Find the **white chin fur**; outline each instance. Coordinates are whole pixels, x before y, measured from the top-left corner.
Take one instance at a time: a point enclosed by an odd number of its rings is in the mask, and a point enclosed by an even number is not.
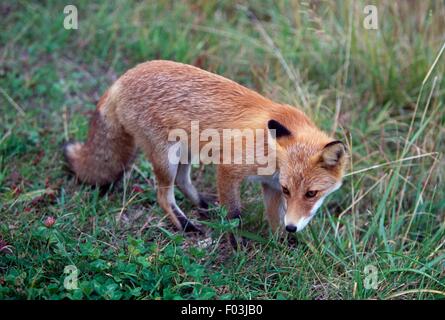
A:
[[[297,233],[298,232],[304,229],[312,219],[313,217],[313,215],[310,216],[301,218],[300,219],[296,225],[297,229]]]

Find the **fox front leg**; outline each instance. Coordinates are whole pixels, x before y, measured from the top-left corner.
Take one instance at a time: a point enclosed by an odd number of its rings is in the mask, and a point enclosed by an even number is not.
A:
[[[230,220],[235,219],[239,219],[241,224],[241,211],[240,188],[243,177],[237,173],[231,168],[220,165],[218,169],[217,177],[218,183],[218,192],[220,204],[225,207],[228,212],[228,217]],[[235,237],[233,233],[229,233],[229,239],[231,243],[234,248],[238,248],[238,242]]]
[[[283,197],[282,192],[278,190],[270,185],[266,183],[262,183],[263,196],[264,200],[265,207],[267,219],[272,232],[274,233],[278,233],[281,231],[280,225],[285,213],[285,206]]]

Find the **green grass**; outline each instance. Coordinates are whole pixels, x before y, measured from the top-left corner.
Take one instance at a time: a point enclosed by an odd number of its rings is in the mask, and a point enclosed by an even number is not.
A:
[[[0,3],[0,215],[0,299],[31,299],[198,299],[437,299],[445,297],[445,186],[444,181],[445,113],[444,54],[439,54],[444,42],[445,6],[439,1],[378,1],[379,30],[367,30],[362,27],[364,1],[277,2],[273,1],[250,2],[242,6],[226,1],[215,3],[206,1],[161,3],[112,1],[73,1],[79,11],[79,30],[64,30],[63,1],[9,1]],[[216,217],[206,224],[207,236],[193,236],[176,232],[157,206],[150,164],[140,155],[132,171],[109,192],[102,194],[96,189],[77,184],[63,169],[61,146],[68,139],[86,139],[89,115],[101,95],[119,75],[139,62],[158,58],[175,60],[197,65],[235,80],[277,101],[301,106],[319,126],[349,143],[351,166],[342,188],[331,196],[308,227],[303,232],[284,240],[273,238],[263,218],[263,207],[259,185],[243,185],[244,223],[241,233],[249,239],[246,247],[235,253],[227,244],[225,234],[234,227],[224,218],[224,212],[215,208]],[[214,167],[195,168],[193,175],[200,190],[215,193]],[[66,290],[64,268],[74,264],[79,271],[78,290]],[[364,286],[370,279],[364,269],[371,265],[377,269],[377,287],[368,289]],[[196,217],[193,207],[177,192],[178,203],[192,216]],[[51,216],[57,220],[52,227],[45,226],[45,220]],[[249,19],[248,11],[253,12],[258,20]]]

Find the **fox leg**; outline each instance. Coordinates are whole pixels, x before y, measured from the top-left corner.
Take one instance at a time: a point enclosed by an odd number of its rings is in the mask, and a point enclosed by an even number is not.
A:
[[[240,186],[243,178],[239,175],[233,173],[233,169],[226,167],[222,165],[219,165],[217,173],[219,202],[228,210],[228,219],[239,219],[241,224],[241,209],[240,190]],[[234,234],[230,232],[229,237],[229,241],[233,248],[237,249],[239,247],[239,243]]]
[[[179,207],[177,206],[174,195],[174,183],[178,170],[178,164],[171,164],[166,158],[163,162],[157,153],[157,160],[152,156],[152,162],[157,184],[157,199],[160,206],[179,230],[190,231],[194,231],[203,232],[190,221]]]
[[[191,164],[183,164],[179,163],[175,181],[175,182],[183,194],[195,205],[202,208],[207,209],[208,205],[201,196],[192,183],[190,176],[191,168]]]
[[[273,232],[279,231],[280,224],[280,220],[284,215],[285,205],[282,196],[281,192],[273,188],[269,185],[265,183],[262,183],[262,187],[265,206],[266,213],[269,224]]]
[[[214,202],[210,197],[201,194],[197,191],[190,178],[191,164],[181,164],[180,162],[176,176],[175,182],[181,191],[193,204],[199,208],[198,212],[201,216],[205,218],[209,218],[207,211],[210,202]]]
[[[238,175],[231,174],[232,170],[222,165],[219,165],[217,173],[219,202],[227,209],[229,219],[241,219],[241,209],[240,190],[240,186],[243,178]]]
[[[177,205],[174,196],[174,183],[173,185],[174,178],[166,179],[166,177],[156,173],[157,185],[157,198],[158,202],[161,207],[168,215],[177,228],[181,230],[188,231],[197,231],[201,232],[201,230],[191,222]]]

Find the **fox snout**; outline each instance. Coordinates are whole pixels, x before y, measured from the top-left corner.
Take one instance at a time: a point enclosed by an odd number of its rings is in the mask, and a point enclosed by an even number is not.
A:
[[[303,230],[310,222],[317,212],[318,208],[320,208],[323,203],[325,196],[323,196],[308,210],[294,210],[291,205],[288,209],[284,217],[284,225],[287,232],[297,232]]]
[[[298,232],[304,229],[312,219],[315,215],[317,211],[321,206],[328,195],[333,192],[339,189],[342,183],[339,180],[333,187],[326,191],[324,195],[319,198],[311,207],[303,209],[302,205],[296,205],[295,202],[290,207],[288,204],[286,213],[284,216],[284,224],[286,231],[291,233]]]
[[[304,229],[311,220],[315,214],[316,213],[305,216],[301,216],[294,219],[288,218],[288,214],[285,215],[284,220],[285,229],[286,231],[291,233],[298,232]]]
[[[310,204],[300,200],[292,199],[287,199],[286,211],[284,217],[284,226],[286,231],[292,233],[301,231],[305,228],[315,215],[317,210],[321,205],[325,197],[323,196],[314,203]]]

